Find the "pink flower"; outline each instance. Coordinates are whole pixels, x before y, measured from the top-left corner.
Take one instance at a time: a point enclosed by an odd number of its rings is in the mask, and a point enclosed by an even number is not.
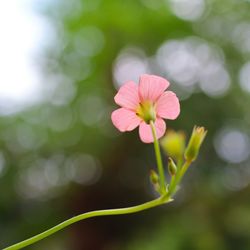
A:
[[[139,135],[141,140],[145,143],[149,143],[153,142],[153,137],[150,125],[151,120],[155,123],[157,138],[161,138],[164,134],[166,129],[165,121],[161,118],[173,120],[177,118],[180,112],[180,105],[177,96],[171,91],[164,91],[169,87],[169,82],[163,78],[158,76],[145,74],[140,76],[139,85],[136,84],[132,81],[125,83],[119,90],[114,99],[116,103],[122,107],[112,112],[111,118],[114,125],[119,131],[123,132],[132,130],[139,126]]]

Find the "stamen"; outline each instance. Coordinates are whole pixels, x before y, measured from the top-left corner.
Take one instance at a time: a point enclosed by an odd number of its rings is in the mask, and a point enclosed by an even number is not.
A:
[[[155,121],[156,117],[156,113],[154,104],[152,102],[146,101],[141,103],[140,104],[136,111],[136,114],[141,118],[148,124],[151,122],[149,121]]]

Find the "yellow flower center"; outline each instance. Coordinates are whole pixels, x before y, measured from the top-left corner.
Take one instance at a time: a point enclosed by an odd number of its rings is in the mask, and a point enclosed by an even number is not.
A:
[[[137,109],[136,110],[136,114],[141,118],[148,124],[149,124],[151,120],[154,121],[156,120],[156,116],[155,107],[153,103],[149,101],[145,101],[141,103],[140,103]]]

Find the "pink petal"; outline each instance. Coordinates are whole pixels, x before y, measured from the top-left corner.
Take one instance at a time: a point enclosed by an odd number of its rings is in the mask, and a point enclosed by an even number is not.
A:
[[[153,75],[147,75],[145,74],[140,77],[139,86],[139,93],[141,101],[145,100],[156,101],[158,97],[162,94],[169,85],[169,82],[165,79],[161,77]]]
[[[114,98],[115,102],[122,107],[129,109],[135,110],[138,106],[139,104],[138,85],[131,81],[130,81],[121,86],[121,87],[118,92]]]
[[[111,119],[115,127],[122,132],[129,131],[133,130],[134,129],[140,124],[141,120],[133,111],[124,108],[120,108],[112,112],[111,117]]]
[[[150,125],[145,123],[146,122],[142,122],[139,127],[139,135],[142,142],[147,143],[151,143],[154,141],[152,133],[151,126]],[[166,129],[166,125],[163,119],[159,118],[157,118],[155,122],[156,131],[157,137],[157,139],[161,138],[164,134]]]
[[[180,112],[180,107],[179,100],[175,94],[171,91],[167,91],[163,93],[157,101],[156,104],[156,112],[158,116],[167,119],[176,119],[178,116]]]

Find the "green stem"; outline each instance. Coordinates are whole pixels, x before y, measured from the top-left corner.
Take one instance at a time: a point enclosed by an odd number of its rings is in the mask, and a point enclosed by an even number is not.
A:
[[[180,170],[180,173],[178,177],[178,183],[179,183],[186,172],[191,163],[191,161],[186,161]]]
[[[117,215],[127,214],[139,212],[148,209],[167,203],[172,201],[172,199],[165,196],[162,196],[158,198],[140,205],[124,208],[101,210],[100,210],[84,213],[77,216],[71,218],[35,236],[28,239],[5,248],[2,250],[17,250],[23,248],[43,239],[68,226],[79,221],[89,218],[94,217],[100,216]]]
[[[169,189],[169,191],[168,194],[170,198],[176,191],[176,187],[177,189],[178,185],[182,179],[183,176],[186,172],[191,163],[191,161],[185,161],[185,162],[181,168],[178,166],[176,175],[174,176],[173,177],[170,184]]]
[[[154,146],[159,176],[160,180],[161,196],[154,200],[147,202],[143,204],[131,207],[115,209],[100,210],[84,213],[77,216],[71,218],[43,232],[35,236],[23,241],[3,249],[4,250],[17,250],[23,248],[43,239],[68,226],[79,221],[89,218],[94,217],[100,216],[117,215],[127,214],[139,212],[144,210],[158,206],[172,201],[171,195],[167,194],[166,189],[166,184],[163,166],[161,155],[160,148],[156,133],[156,129],[153,121],[150,121],[150,125],[151,127],[154,140]]]
[[[159,177],[160,183],[160,188],[161,194],[165,194],[166,192],[166,186],[167,184],[165,178],[163,165],[161,155],[160,149],[159,142],[157,138],[156,129],[153,121],[151,119],[150,124],[154,140],[154,146],[156,158],[157,165]]]

